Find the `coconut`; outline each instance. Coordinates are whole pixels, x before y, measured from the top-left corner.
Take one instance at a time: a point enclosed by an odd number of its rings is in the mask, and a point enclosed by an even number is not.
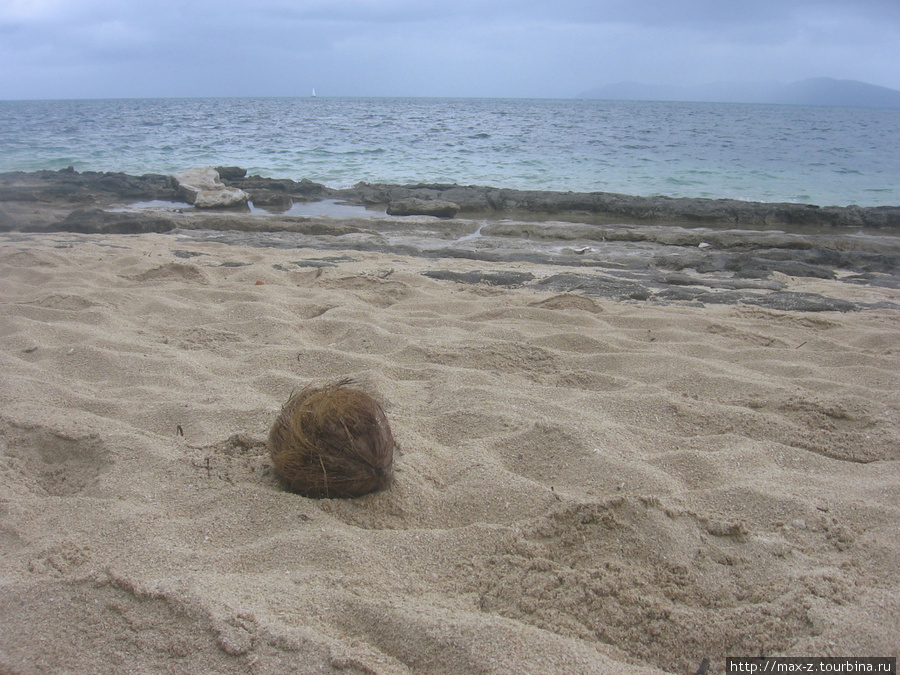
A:
[[[387,418],[381,405],[368,394],[351,386],[354,382],[347,379],[321,387],[309,386],[293,394],[283,407],[269,434],[268,445],[277,474],[287,489],[305,496],[317,498],[356,497],[388,488],[393,480],[393,453],[395,444]]]

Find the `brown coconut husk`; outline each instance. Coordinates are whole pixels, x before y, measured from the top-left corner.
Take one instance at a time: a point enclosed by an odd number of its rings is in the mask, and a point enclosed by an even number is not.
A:
[[[388,488],[393,480],[393,453],[395,444],[387,418],[380,404],[365,392],[351,387],[352,381],[347,379],[321,387],[309,386],[291,396],[269,433],[268,446],[277,473],[287,489],[308,497],[321,498],[356,497]]]

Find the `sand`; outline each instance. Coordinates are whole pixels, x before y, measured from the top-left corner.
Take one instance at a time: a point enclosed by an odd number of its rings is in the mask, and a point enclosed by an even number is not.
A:
[[[250,248],[159,235],[36,234],[0,236],[0,673],[694,673],[705,657],[721,673],[726,655],[899,655],[900,639],[900,312],[891,309],[805,313],[749,306],[621,302],[428,278],[423,270],[482,271],[479,261],[433,260],[379,253]],[[283,491],[273,472],[264,442],[281,405],[296,387],[353,376],[382,401],[398,443],[393,488],[355,500],[313,500]],[[900,301],[898,290],[784,277],[790,288],[868,302]],[[520,272],[524,265],[497,262],[494,268]]]

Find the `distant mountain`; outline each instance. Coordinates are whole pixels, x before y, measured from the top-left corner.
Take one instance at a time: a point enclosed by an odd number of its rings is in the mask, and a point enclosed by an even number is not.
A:
[[[853,80],[839,80],[828,78],[814,78],[786,84],[771,82],[733,83],[718,83],[689,87],[662,85],[649,85],[633,82],[622,82],[593,89],[582,93],[581,98],[624,100],[696,101],[814,105],[880,108],[900,108],[900,91]]]

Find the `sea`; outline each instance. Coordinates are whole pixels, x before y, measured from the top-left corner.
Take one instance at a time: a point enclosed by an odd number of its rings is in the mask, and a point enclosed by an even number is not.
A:
[[[239,166],[261,176],[310,180],[341,189],[361,182],[401,184],[438,183],[577,192],[603,191],[645,196],[728,198],[752,201],[871,206],[900,205],[900,109],[884,109],[719,103],[533,99],[345,98],[309,97],[301,98],[241,98],[0,101],[0,172],[72,168],[79,170],[169,174],[197,166]]]

